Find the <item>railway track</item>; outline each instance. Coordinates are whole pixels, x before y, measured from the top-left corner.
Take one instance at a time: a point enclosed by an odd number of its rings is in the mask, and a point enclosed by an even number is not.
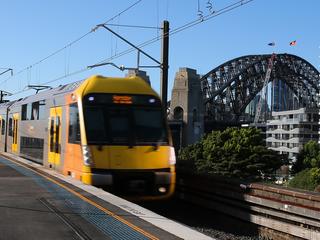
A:
[[[204,176],[195,176],[194,174],[182,173],[178,173],[177,178],[177,195],[179,199],[211,209],[233,217],[256,225],[259,230],[260,235],[270,239],[320,239],[320,194],[300,191],[294,191],[286,188],[257,183],[244,183],[237,181],[227,181],[220,178]]]

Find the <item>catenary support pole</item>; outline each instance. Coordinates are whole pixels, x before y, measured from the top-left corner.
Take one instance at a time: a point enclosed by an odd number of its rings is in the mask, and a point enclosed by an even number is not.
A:
[[[164,20],[163,25],[163,32],[162,43],[161,62],[161,88],[160,93],[163,105],[166,114],[167,109],[167,105],[168,85],[168,73],[169,63],[168,59],[169,53],[169,22]]]

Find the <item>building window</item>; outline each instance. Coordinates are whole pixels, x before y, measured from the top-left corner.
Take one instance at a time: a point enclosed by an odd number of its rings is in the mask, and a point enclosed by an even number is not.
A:
[[[307,124],[306,124],[302,126],[304,127],[302,128],[307,129],[311,129],[311,125]]]
[[[174,119],[177,120],[183,120],[183,109],[180,107],[176,107],[174,110]]]
[[[310,122],[312,121],[312,114],[307,114],[307,121]]]
[[[198,121],[197,110],[195,109],[193,109],[193,122],[197,122]]]
[[[304,138],[309,139],[311,138],[311,135],[309,134],[304,134]]]

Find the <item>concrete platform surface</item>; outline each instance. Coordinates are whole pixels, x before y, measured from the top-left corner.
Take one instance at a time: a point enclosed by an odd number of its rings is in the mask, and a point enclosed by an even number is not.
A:
[[[16,240],[77,239],[85,240],[94,239],[129,239],[165,239],[172,240],[176,239],[205,240],[211,238],[188,227],[173,221],[116,196],[95,187],[83,184],[76,180],[57,173],[40,165],[7,153],[3,153],[0,157],[0,240]]]

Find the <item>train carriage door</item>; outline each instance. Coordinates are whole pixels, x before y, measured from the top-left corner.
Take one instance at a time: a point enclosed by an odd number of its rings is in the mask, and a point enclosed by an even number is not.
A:
[[[18,149],[18,122],[19,114],[17,113],[15,114],[13,114],[13,119],[12,136],[12,152],[17,153]]]
[[[49,129],[49,138],[48,161],[50,165],[50,166],[54,168],[60,164],[61,146],[61,124],[62,108],[60,107],[52,107],[54,108],[50,108]]]

